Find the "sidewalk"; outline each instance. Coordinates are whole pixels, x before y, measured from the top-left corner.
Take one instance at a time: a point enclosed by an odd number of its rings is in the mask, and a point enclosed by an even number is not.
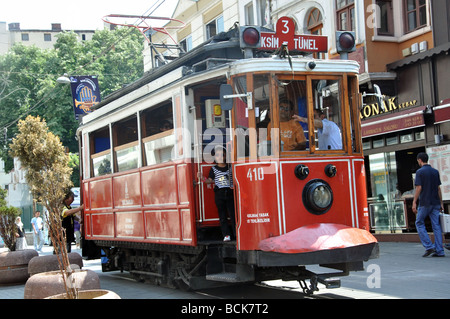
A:
[[[95,260],[83,260],[83,269],[88,269],[94,271],[99,275],[100,283],[100,287],[103,289],[114,291],[123,299],[202,299],[202,296],[179,290],[150,285],[135,281],[128,272],[120,273],[120,271],[103,273],[101,267],[101,262],[99,258]],[[24,299],[24,295],[25,283],[14,285],[0,285],[0,299]],[[44,244],[42,251],[38,254],[41,256],[53,254],[53,247]],[[72,251],[81,254],[81,249],[77,249],[72,244]],[[0,253],[8,251],[6,247],[0,249]],[[29,245],[27,249],[33,249],[33,245]]]
[[[380,242],[380,258],[365,262],[365,271],[353,272],[349,276],[341,278],[341,288],[328,290],[319,284],[320,291],[314,295],[332,298],[379,299],[390,299],[394,298],[405,299],[448,299],[450,292],[450,251],[446,250],[446,258],[423,258],[424,249],[420,243],[402,242]],[[196,298],[201,299],[205,297],[200,294],[195,294],[174,289],[157,287],[153,289],[151,285],[137,282],[125,273],[116,272],[108,273],[101,273],[100,259],[88,261],[83,260],[85,269],[93,270],[99,274],[101,287],[115,292],[123,299],[191,299]],[[11,286],[0,286],[0,299],[23,299],[25,284]],[[299,289],[298,282],[269,281],[265,283],[271,286],[284,287],[295,290]],[[45,245],[42,255],[52,254],[53,248]],[[76,252],[81,253],[80,249],[71,249]],[[6,251],[6,248],[0,248],[0,252]]]

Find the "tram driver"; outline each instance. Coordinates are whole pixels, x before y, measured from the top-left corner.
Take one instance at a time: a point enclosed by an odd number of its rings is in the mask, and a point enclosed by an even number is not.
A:
[[[318,131],[318,145],[320,150],[339,150],[343,149],[341,131],[337,124],[327,119],[323,111],[319,109],[314,109],[314,126]],[[307,118],[301,117],[297,115],[293,115],[293,120],[301,122],[306,123],[308,122]]]
[[[305,150],[307,142],[304,131],[302,127],[297,120],[293,118],[294,112],[294,105],[290,100],[284,99],[280,101],[280,137],[282,145],[282,151],[286,151]],[[267,138],[271,141],[271,131],[272,123],[270,122],[267,128],[268,134]]]

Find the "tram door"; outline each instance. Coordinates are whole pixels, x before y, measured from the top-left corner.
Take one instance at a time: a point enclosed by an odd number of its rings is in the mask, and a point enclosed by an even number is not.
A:
[[[196,162],[196,171],[199,171],[203,177],[208,177],[211,168],[215,165],[214,158],[214,151],[215,147],[220,146],[228,150],[230,147],[231,136],[230,135],[230,111],[222,110],[220,103],[219,86],[215,83],[213,84],[207,84],[194,90],[195,117],[195,123],[194,127],[195,133],[194,145]],[[219,226],[219,221],[217,209],[215,202],[214,188],[213,184],[200,183],[196,189],[198,190],[196,193],[198,204],[197,222],[202,226],[208,227],[213,226]],[[220,230],[218,230],[218,235],[220,234]]]

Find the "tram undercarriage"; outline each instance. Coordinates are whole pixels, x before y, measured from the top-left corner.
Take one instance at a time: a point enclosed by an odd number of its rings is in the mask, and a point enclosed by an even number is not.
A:
[[[173,288],[198,290],[226,285],[244,283],[253,283],[271,280],[299,281],[304,293],[311,294],[318,289],[318,283],[324,284],[326,288],[340,288],[340,280],[335,278],[346,276],[352,271],[363,271],[363,261],[377,257],[379,252],[377,243],[362,245],[354,247],[306,253],[292,254],[277,253],[258,251],[237,251],[235,242],[224,243],[218,242],[199,243],[197,247],[119,242],[109,242],[97,241],[96,244],[102,248],[108,261],[102,263],[102,270],[106,272],[117,270],[130,272],[136,280]],[[338,271],[336,272],[316,273],[307,269],[307,265],[316,265]],[[305,282],[309,279],[309,285]]]

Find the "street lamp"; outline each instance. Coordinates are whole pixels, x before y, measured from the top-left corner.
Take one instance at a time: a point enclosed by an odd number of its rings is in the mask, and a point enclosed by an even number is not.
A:
[[[68,74],[66,73],[62,76],[58,77],[56,81],[58,82],[56,83],[65,84],[70,84],[71,82],[69,78],[68,79]]]

